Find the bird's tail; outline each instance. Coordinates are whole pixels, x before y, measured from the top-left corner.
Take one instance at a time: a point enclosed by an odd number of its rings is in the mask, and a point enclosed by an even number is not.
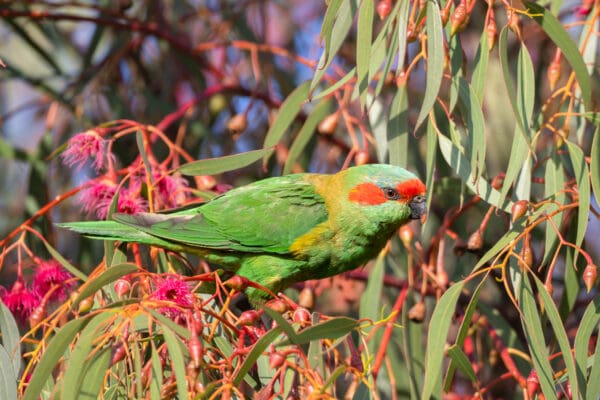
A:
[[[161,247],[167,249],[177,251],[181,251],[185,250],[185,246],[162,239],[116,221],[81,221],[79,222],[62,223],[56,224],[58,227],[68,229],[94,239],[109,240],[124,242],[133,242]]]

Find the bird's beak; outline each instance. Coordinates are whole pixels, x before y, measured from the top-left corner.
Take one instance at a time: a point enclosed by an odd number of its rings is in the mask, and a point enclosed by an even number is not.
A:
[[[416,195],[409,203],[409,207],[411,211],[410,218],[413,219],[419,219],[426,214],[426,197],[421,195]]]

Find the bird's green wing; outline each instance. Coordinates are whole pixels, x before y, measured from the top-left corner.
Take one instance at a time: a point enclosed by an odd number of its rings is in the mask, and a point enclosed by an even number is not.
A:
[[[323,199],[315,190],[314,186],[302,178],[302,174],[266,179],[230,191],[193,210],[188,210],[183,214],[141,214],[131,215],[117,214],[113,216],[115,220],[162,239],[181,243],[189,246],[211,249],[258,253],[262,252],[284,254],[289,253],[289,249],[294,240],[327,219],[327,210]]]

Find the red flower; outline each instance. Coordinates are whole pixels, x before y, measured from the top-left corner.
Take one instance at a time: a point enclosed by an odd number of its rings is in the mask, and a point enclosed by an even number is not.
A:
[[[69,281],[73,276],[66,270],[55,260],[48,260],[46,261],[42,261],[37,267],[32,285],[33,286],[33,290],[41,299],[45,296],[47,292],[55,286],[57,286],[48,299],[50,301],[54,301],[63,302],[67,297],[68,291],[74,286],[75,282]]]
[[[68,141],[68,146],[62,155],[63,162],[70,167],[76,166],[80,169],[88,160],[92,160],[92,164],[97,172],[103,168],[107,157],[113,157],[113,155],[108,153],[107,148],[108,140],[102,138],[96,130],[88,130],[77,134]]]
[[[178,307],[161,307],[160,312],[172,319],[174,319],[183,314],[183,310],[180,308],[188,308],[193,306],[194,296],[188,284],[175,276],[171,276],[163,279],[156,283],[156,290],[152,293],[152,298],[163,301],[169,301],[175,303]]]
[[[106,219],[110,204],[116,192],[116,185],[112,182],[108,180],[103,180],[93,184],[80,193],[79,199],[82,205],[82,210],[89,214],[94,212],[98,219]]]
[[[129,189],[124,189],[119,192],[118,205],[118,212],[128,214],[135,214],[147,211],[148,208],[147,201],[140,196],[139,190]]]
[[[156,183],[157,191],[165,206],[168,207],[175,207],[182,203],[185,199],[185,192],[184,190],[187,186],[187,181],[180,176],[172,176],[158,172],[153,173]]]
[[[28,287],[19,279],[14,284],[10,291],[7,291],[4,287],[0,287],[0,298],[2,301],[20,323],[25,323],[33,311],[40,303],[40,298],[35,291]]]

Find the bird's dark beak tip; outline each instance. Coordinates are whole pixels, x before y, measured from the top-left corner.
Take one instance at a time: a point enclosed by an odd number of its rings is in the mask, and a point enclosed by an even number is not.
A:
[[[417,196],[413,198],[409,204],[409,207],[411,211],[410,218],[413,219],[420,219],[426,215],[426,208],[427,204],[425,196]]]

